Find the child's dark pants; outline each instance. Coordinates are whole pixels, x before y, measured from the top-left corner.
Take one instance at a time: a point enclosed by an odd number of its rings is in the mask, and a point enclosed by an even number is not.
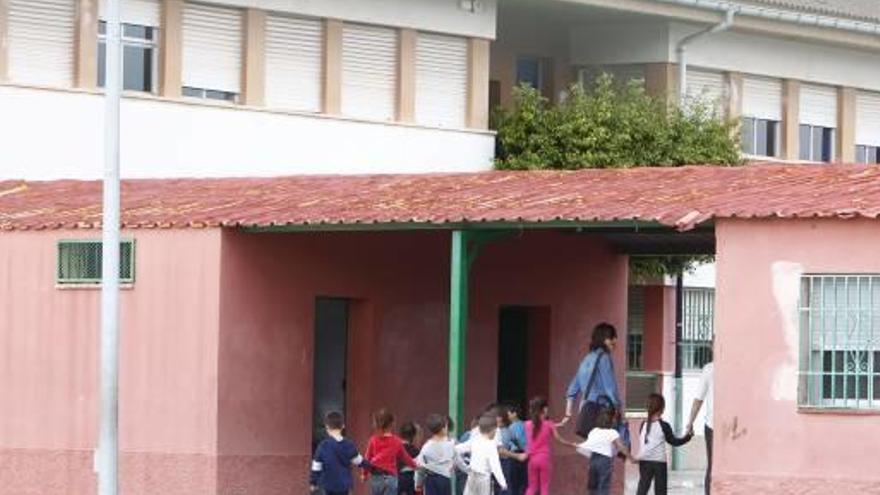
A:
[[[654,461],[640,461],[639,466],[640,478],[637,490],[637,495],[647,495],[653,480],[654,483],[654,495],[667,495],[667,463]]]
[[[590,458],[587,490],[589,495],[609,495],[613,470],[613,462],[612,458],[599,454],[594,452]]]
[[[425,481],[424,490],[425,495],[452,495],[452,488],[451,479],[447,477],[434,473],[429,472],[426,477]]]

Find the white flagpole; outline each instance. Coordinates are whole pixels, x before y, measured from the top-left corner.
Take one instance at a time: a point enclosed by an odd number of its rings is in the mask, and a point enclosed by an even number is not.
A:
[[[96,464],[98,476],[98,495],[116,495],[118,487],[118,386],[119,364],[119,283],[120,251],[120,209],[119,138],[121,71],[120,0],[106,0],[106,22],[105,147],[105,156],[103,186],[103,220],[100,356],[100,390],[99,437]]]

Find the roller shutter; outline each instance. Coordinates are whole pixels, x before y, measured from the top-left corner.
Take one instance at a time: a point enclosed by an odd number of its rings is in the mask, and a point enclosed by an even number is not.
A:
[[[228,8],[217,7],[187,2],[185,6],[183,16],[183,36],[182,85],[191,87],[223,91],[239,94],[241,86],[242,38],[242,15],[240,10]]]
[[[396,113],[396,90],[398,39],[396,30],[387,28],[354,24],[345,24],[343,28],[342,113],[349,116],[380,120],[394,120]]]
[[[723,73],[688,69],[686,77],[686,93],[688,102],[701,102],[714,106],[717,111],[722,112],[725,106],[727,94],[725,84],[725,79]]]
[[[159,0],[120,0],[120,18],[122,23],[156,27],[160,26],[160,4]],[[107,0],[100,0],[99,5],[99,17],[103,20],[106,16]]]
[[[862,92],[857,95],[856,106],[856,144],[861,145],[880,146],[880,93],[870,93]]]
[[[266,101],[268,106],[316,112],[321,110],[323,55],[323,23],[319,20],[276,15],[268,15],[266,26]]]
[[[467,41],[463,38],[433,34],[419,33],[416,48],[416,80],[415,119],[420,124],[451,127],[465,127],[468,78],[468,60]]]
[[[782,121],[782,84],[780,80],[774,79],[748,77],[743,79],[742,112],[743,116],[776,121]]]
[[[800,90],[799,119],[801,124],[806,124],[831,128],[837,128],[837,92],[835,88],[823,86],[803,85]]]
[[[75,22],[76,10],[74,0],[8,0],[8,78],[14,82],[68,87],[73,85],[75,61]]]

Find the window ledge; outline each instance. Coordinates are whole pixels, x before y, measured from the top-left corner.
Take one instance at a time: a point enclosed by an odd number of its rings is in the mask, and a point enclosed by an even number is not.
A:
[[[102,284],[98,283],[79,283],[59,284],[55,283],[55,289],[62,290],[99,290],[102,288]],[[121,291],[122,290],[134,290],[134,283],[120,283],[119,287]]]
[[[880,409],[862,409],[833,407],[821,407],[799,406],[797,412],[801,414],[830,415],[866,416],[880,416]]]
[[[647,411],[643,410],[627,410],[624,415],[626,419],[647,419],[648,415]]]
[[[237,111],[247,111],[321,119],[397,127],[401,127],[434,131],[495,136],[496,130],[462,127],[447,127],[433,126],[409,122],[377,120],[366,119],[336,114],[302,111],[271,107],[247,105],[218,100],[214,100],[182,96],[173,98],[165,97],[152,93],[124,90],[122,94],[123,99],[154,101],[164,103],[214,108]],[[49,86],[1,81],[0,87],[28,89],[65,93],[103,96],[105,90],[99,89]]]

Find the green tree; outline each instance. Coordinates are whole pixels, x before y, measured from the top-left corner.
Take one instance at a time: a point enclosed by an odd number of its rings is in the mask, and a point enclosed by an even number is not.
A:
[[[579,84],[571,87],[566,98],[557,105],[551,105],[537,90],[525,85],[515,88],[511,108],[497,110],[493,115],[493,125],[497,132],[496,168],[504,170],[619,168],[646,166],[721,165],[732,166],[742,164],[737,130],[739,123],[735,120],[722,118],[715,110],[714,102],[693,101],[683,109],[647,94],[641,83],[617,84],[610,75],[604,74],[589,91]],[[707,257],[633,258],[633,273],[637,276],[648,276],[666,273],[679,273]]]

